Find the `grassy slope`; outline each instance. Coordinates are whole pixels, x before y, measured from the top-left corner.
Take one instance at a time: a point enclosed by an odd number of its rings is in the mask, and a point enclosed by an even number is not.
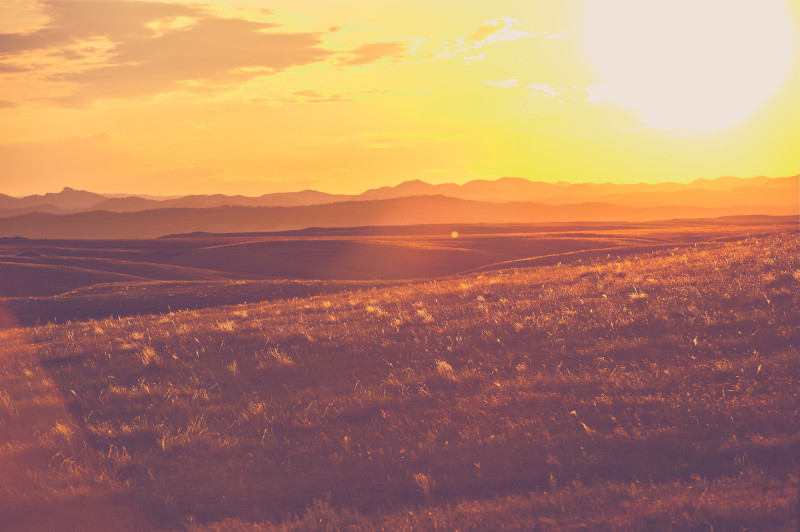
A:
[[[307,230],[285,233],[242,235],[199,235],[149,240],[50,240],[0,239],[0,307],[8,297],[48,297],[100,283],[121,282],[264,279],[367,280],[428,279],[478,270],[549,264],[619,254],[640,253],[666,246],[710,241],[797,227],[796,218],[766,217],[740,217],[711,220],[679,220],[639,224],[603,223],[553,223],[523,226],[482,224],[474,225],[367,227]],[[453,230],[459,233],[458,239],[450,237]]]
[[[683,530],[795,530],[800,434],[797,391],[800,385],[800,240],[795,232],[742,241],[675,249],[614,260],[477,274],[463,278],[219,309],[0,332],[5,355],[0,360],[0,458],[8,460],[25,453],[50,457],[50,463],[32,462],[24,490],[1,485],[0,514],[15,517],[35,499],[66,501],[86,493],[130,491],[138,506],[157,528],[351,528],[487,530],[497,528]],[[64,400],[69,418],[47,406]]]
[[[0,309],[5,309],[5,314],[0,313],[0,329],[23,325],[38,325],[50,322],[83,321],[111,316],[118,317],[163,313],[171,311],[224,306],[249,302],[270,301],[338,292],[354,289],[394,285],[392,281],[357,281],[265,280],[219,281],[151,281],[131,283],[116,283],[98,284],[49,297],[0,298]]]

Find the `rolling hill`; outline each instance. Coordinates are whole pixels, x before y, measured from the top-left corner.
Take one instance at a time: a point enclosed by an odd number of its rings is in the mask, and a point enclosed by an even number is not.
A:
[[[696,246],[689,244],[621,257],[599,257],[579,263],[490,271],[437,280],[320,292],[229,307],[61,323],[0,331],[0,521],[11,530],[55,530],[67,524],[77,530],[301,531],[308,530],[725,530],[796,531],[797,458],[800,447],[797,393],[800,382],[800,243],[796,232],[778,231]],[[102,288],[86,291],[114,306],[120,290]]]
[[[68,240],[0,239],[0,315],[0,329],[17,324],[31,325],[38,323],[200,308],[334,291],[347,284],[376,286],[397,284],[412,280],[441,278],[478,271],[572,263],[606,257],[621,257],[688,245],[706,246],[720,241],[753,238],[778,231],[797,231],[796,218],[756,217],[648,223],[552,223],[532,225],[440,225],[319,228],[285,232],[224,234],[194,233],[147,240]]]

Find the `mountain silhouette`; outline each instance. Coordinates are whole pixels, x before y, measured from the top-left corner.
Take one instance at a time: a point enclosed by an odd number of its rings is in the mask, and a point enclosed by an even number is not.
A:
[[[225,233],[281,231],[315,227],[341,227],[432,224],[487,223],[513,224],[551,222],[606,221],[632,222],[745,215],[762,215],[766,209],[755,206],[698,207],[686,206],[629,207],[599,202],[558,205],[528,202],[485,202],[435,195],[376,200],[365,200],[290,207],[259,207],[229,206],[206,208],[171,208],[119,213],[100,211],[66,214],[31,213],[0,219],[0,236],[38,238],[151,238],[169,234],[198,232]],[[787,207],[771,207],[766,214],[777,215],[799,215],[797,204]]]
[[[357,195],[332,194],[311,190],[249,197],[240,195],[194,195],[162,199],[134,196],[112,197],[65,187],[61,192],[17,198],[0,194],[0,236],[107,235],[114,238],[121,234],[157,236],[169,233],[203,230],[224,231],[296,229],[316,225],[325,227],[348,225],[403,223],[495,222],[499,223],[548,221],[595,220],[639,221],[672,218],[761,214],[790,215],[797,212],[800,193],[800,176],[778,178],[769,177],[700,179],[687,183],[636,184],[541,182],[509,177],[492,180],[476,180],[463,184],[431,184],[418,180],[407,181],[396,186],[371,189]],[[124,218],[112,214],[137,214],[127,222],[139,226],[128,230],[118,226]],[[106,227],[79,229],[88,218]],[[401,206],[413,212],[398,213]],[[226,223],[222,212],[233,218]],[[241,209],[219,210],[224,207],[236,207]],[[405,202],[384,202],[408,198]],[[259,221],[245,221],[248,215]]]
[[[105,195],[79,190],[68,187],[64,187],[62,191],[55,193],[47,193],[43,195],[33,195],[17,198],[0,193],[0,209],[5,215],[5,211],[27,209],[41,209],[45,212],[56,209],[60,211],[71,212],[86,210],[107,199]]]

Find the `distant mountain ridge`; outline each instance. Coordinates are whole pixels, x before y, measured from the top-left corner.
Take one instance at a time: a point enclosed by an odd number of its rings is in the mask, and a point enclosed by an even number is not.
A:
[[[426,195],[386,199],[339,202],[304,206],[270,207],[229,206],[205,208],[171,208],[122,213],[103,211],[96,211],[67,214],[32,213],[0,219],[0,237],[93,239],[153,238],[171,234],[200,232],[219,233],[241,233],[294,230],[312,227],[342,227],[438,224],[524,224],[550,222],[634,222],[750,215],[764,215],[765,208],[741,206],[721,207],[664,206],[654,207],[626,207],[602,202],[556,205],[528,202],[484,202],[437,195]],[[766,214],[777,216],[799,216],[798,207],[771,207]]]
[[[790,207],[798,203],[800,196],[800,176],[772,178],[762,176],[750,178],[724,177],[713,179],[698,179],[688,183],[665,182],[652,184],[578,183],[531,181],[523,178],[505,177],[494,180],[473,180],[462,185],[451,183],[433,185],[416,179],[395,185],[371,189],[357,195],[333,194],[312,190],[266,194],[255,197],[217,194],[209,195],[189,195],[175,198],[157,199],[153,197],[106,195],[65,187],[61,192],[27,196],[20,198],[0,194],[0,218],[36,212],[55,214],[68,214],[93,211],[130,212],[170,208],[211,208],[224,206],[283,207],[318,205],[338,202],[379,200],[426,195],[438,195],[467,200],[496,202],[525,201],[553,205],[563,205],[598,201],[632,207],[650,207],[668,205],[679,205],[699,207],[729,207],[734,205],[768,207],[773,206]]]
[[[75,211],[91,209],[97,204],[107,200],[107,196],[91,192],[74,189],[66,186],[61,192],[55,193],[47,193],[43,195],[34,195],[18,198],[3,194],[0,194],[0,212],[11,210],[21,210],[41,208],[57,209],[61,211]]]
[[[449,184],[432,185],[421,181],[408,181],[396,186],[373,189],[358,195],[338,195],[309,190],[293,193],[268,194],[258,197],[215,195],[196,195],[164,199],[135,197],[114,197],[66,188],[60,192],[22,198],[0,195],[0,237],[61,238],[152,238],[170,234],[203,231],[216,233],[280,231],[317,227],[340,227],[467,223],[626,222],[750,215],[800,216],[800,177],[783,178],[723,178],[686,183],[632,184],[554,183],[534,182],[520,178],[502,178],[494,181],[478,180],[461,185]]]

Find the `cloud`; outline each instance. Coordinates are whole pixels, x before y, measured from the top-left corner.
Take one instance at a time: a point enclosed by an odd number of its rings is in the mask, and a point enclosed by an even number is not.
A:
[[[463,57],[462,59],[463,61],[468,62],[476,61],[485,59],[488,55],[485,53],[481,53],[473,56]]]
[[[254,103],[262,103],[260,102],[273,103],[303,104],[312,103],[333,103],[356,101],[341,94],[326,95],[314,90],[302,90],[294,92],[289,96],[271,99],[260,99],[254,100]]]
[[[490,87],[506,88],[515,87],[519,86],[519,80],[512,78],[506,80],[492,81],[487,81],[483,82],[483,85],[492,86]]]
[[[4,100],[0,100],[0,108],[10,108],[15,107],[18,105],[15,103],[10,101]]]
[[[526,86],[534,90],[530,95],[546,95],[550,97],[556,97],[559,93],[559,89],[549,85],[540,83],[531,83]]]
[[[517,29],[518,21],[510,17],[504,17],[491,20],[474,30],[471,34],[460,37],[446,44],[436,55],[439,57],[451,57],[461,53],[495,43],[513,41],[520,39],[539,36],[544,34],[536,34]]]
[[[350,57],[345,59],[340,60],[340,64],[353,66],[369,64],[387,58],[395,60],[403,59],[408,49],[408,44],[401,41],[392,41],[390,42],[380,42],[364,44],[349,52]]]
[[[38,49],[63,53],[65,47],[100,40],[110,43],[110,50],[102,51],[101,61],[64,68],[49,75],[49,81],[72,83],[75,88],[72,94],[53,100],[63,105],[82,106],[103,98],[139,98],[189,87],[196,91],[206,87],[211,90],[259,76],[276,74],[289,68],[324,61],[335,53],[321,48],[323,33],[295,33],[283,31],[276,24],[231,18],[223,18],[194,5],[110,0],[106,2],[56,1],[42,3],[50,20],[46,27],[25,33],[0,33],[0,57],[19,58]],[[353,52],[364,62],[371,61],[376,54],[388,52],[383,42],[363,46]]]
[[[44,13],[50,20],[48,26],[35,30],[26,32],[0,34],[0,55],[15,55],[33,50],[50,48],[72,44],[91,37],[104,36],[116,42],[136,36],[144,36],[152,32],[147,28],[146,23],[161,18],[197,14],[198,10],[186,5],[144,1],[140,2],[120,1],[88,2],[68,1],[46,1],[38,2]]]
[[[509,24],[505,19],[496,19],[476,29],[467,39],[476,42],[482,41],[488,37],[501,31]]]
[[[24,33],[6,33],[0,34],[0,57],[5,57],[17,55],[31,50],[48,48],[68,43],[71,39],[68,34],[52,28],[46,28],[35,31]]]
[[[332,53],[315,47],[322,42],[317,34],[289,34],[267,33],[260,31],[272,25],[232,19],[207,18],[188,29],[169,32],[159,37],[129,40],[117,46],[114,60],[117,64],[61,76],[56,79],[78,83],[81,87],[76,96],[81,99],[148,96],[185,87],[185,82],[198,81],[224,83],[241,82],[258,76],[278,73],[291,67],[305,65],[323,60]]]
[[[5,73],[13,73],[26,72],[32,69],[19,65],[7,63],[0,63],[0,74]]]

